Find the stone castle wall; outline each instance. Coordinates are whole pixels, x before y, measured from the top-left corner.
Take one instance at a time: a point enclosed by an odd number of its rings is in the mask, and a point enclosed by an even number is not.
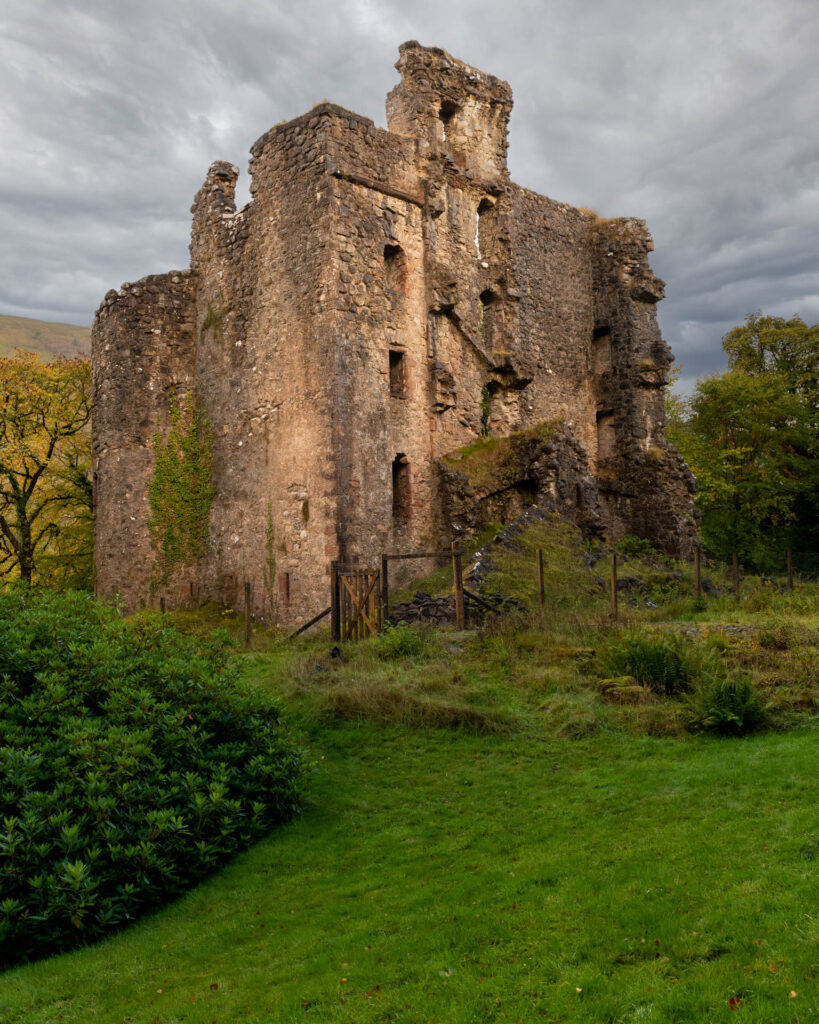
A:
[[[269,621],[303,621],[326,606],[329,562],[373,566],[382,552],[437,548],[449,540],[454,518],[471,523],[462,501],[453,513],[452,471],[443,458],[485,437],[517,435],[545,422],[560,423],[565,440],[517,461],[525,478],[505,482],[509,494],[481,494],[485,507],[514,509],[537,495],[559,494],[559,505],[616,536],[635,531],[675,553],[686,553],[694,536],[690,475],[663,438],[663,387],[671,356],[657,329],[655,307],[663,288],[647,266],[651,240],[641,220],[605,221],[512,184],[506,167],[507,125],[513,99],[509,86],[438,51],[412,43],[401,46],[401,81],[387,99],[388,129],[328,103],[269,131],[251,148],[252,201],[235,210],[236,167],[216,162],[194,201],[190,272],[148,278],[106,297],[94,326],[97,588],[102,595],[122,594],[129,609],[147,603],[213,599],[237,607],[245,580],[252,583],[254,615]],[[149,589],[153,558],[147,526],[153,435],[167,426],[170,393],[194,393],[213,431],[213,492],[208,549],[196,564],[179,570],[161,592]]]

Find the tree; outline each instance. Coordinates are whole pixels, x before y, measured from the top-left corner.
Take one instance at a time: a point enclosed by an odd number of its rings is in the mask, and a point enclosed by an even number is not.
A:
[[[723,339],[722,346],[728,356],[729,369],[737,369],[754,376],[777,374],[781,376],[790,391],[803,399],[814,414],[819,414],[819,325],[808,326],[799,316],[788,320],[777,317],[764,316],[758,312],[749,315],[744,324],[729,331]]]
[[[90,581],[92,522],[90,467],[91,368],[88,359],[74,358],[43,364],[36,355],[21,352],[18,358],[0,358],[0,575],[17,576],[28,582],[52,576],[62,582]]]
[[[780,565],[787,546],[806,553],[817,550],[816,510],[819,493],[819,388],[819,325],[809,328],[799,317],[788,321],[754,313],[722,339],[729,358],[729,372],[699,381],[689,401],[671,400],[667,424],[668,438],[680,449],[698,480],[703,539],[711,551],[727,559],[735,550],[747,563],[768,571]]]

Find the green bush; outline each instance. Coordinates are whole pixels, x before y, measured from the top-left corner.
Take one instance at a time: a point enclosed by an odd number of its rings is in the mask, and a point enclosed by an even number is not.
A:
[[[763,702],[752,681],[746,677],[733,678],[714,678],[704,681],[689,698],[689,726],[695,730],[710,731],[719,735],[734,736],[753,732],[763,727],[766,721],[766,714]]]
[[[655,692],[669,696],[689,691],[697,670],[691,653],[679,637],[669,637],[642,633],[634,631],[619,636],[601,656],[602,665],[608,675],[629,675]]]
[[[649,540],[631,535],[626,535],[616,545],[618,551],[622,554],[626,556],[638,558],[655,558],[659,557],[657,551]]]
[[[375,641],[376,652],[380,658],[387,660],[393,660],[420,654],[424,649],[424,640],[420,634],[403,621],[395,625],[387,624]]]
[[[0,962],[5,965],[83,944],[134,918],[142,910],[175,895],[297,810],[305,763],[302,754],[281,734],[278,705],[268,698],[239,691],[224,638],[205,643],[184,637],[154,615],[126,625],[115,611],[83,594],[36,594],[22,586],[0,594],[0,932]]]

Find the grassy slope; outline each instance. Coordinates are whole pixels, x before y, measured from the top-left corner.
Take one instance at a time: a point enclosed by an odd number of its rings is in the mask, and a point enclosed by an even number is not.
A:
[[[381,642],[345,645],[339,660],[321,635],[285,645],[262,633],[245,661],[248,684],[283,692],[317,764],[311,802],[301,819],[275,833],[186,897],[99,946],[9,972],[0,979],[0,1019],[5,1024],[68,1022],[271,1022],[304,1020],[367,1022],[734,1020],[728,1000],[741,999],[742,1019],[755,1022],[810,1021],[818,1014],[819,924],[814,912],[818,845],[816,730],[809,727],[727,742],[680,733],[680,704],[664,700],[624,708],[601,701],[596,655],[609,641],[605,595],[590,592],[591,572],[606,578],[604,562],[589,571],[565,555],[567,539],[559,526],[524,537],[519,550],[499,557],[504,580],[532,598],[531,549],[547,547],[547,616],[482,633],[427,635],[413,652],[392,658]],[[817,598],[804,590],[788,599],[749,583],[738,616],[729,597],[695,613],[723,658],[755,676],[784,724],[817,704]],[[624,605],[631,622],[692,616],[693,603],[682,593],[655,610]],[[755,633],[723,638],[715,626],[734,617],[753,624]],[[213,622],[241,631],[233,616],[213,616]],[[785,644],[777,648],[758,643],[764,633]],[[653,572],[633,561],[629,573]]]
[[[16,347],[35,353],[45,360],[50,360],[60,356],[70,357],[90,354],[90,328],[67,324],[45,322],[28,318],[0,315],[0,357],[14,357]]]
[[[743,1021],[806,1021],[819,1011],[816,986],[819,930],[814,912],[817,851],[815,732],[770,735],[726,745],[708,740],[666,741],[609,736],[595,741],[547,743],[348,725],[327,730],[312,742],[318,765],[311,806],[300,820],[261,843],[175,905],[99,946],[11,972],[0,983],[4,1022],[101,1021],[170,1022],[367,1021],[709,1021],[729,1019],[729,998],[743,999]]]

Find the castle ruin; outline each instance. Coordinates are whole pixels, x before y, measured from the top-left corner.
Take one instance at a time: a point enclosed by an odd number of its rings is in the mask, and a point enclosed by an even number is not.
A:
[[[328,102],[265,133],[251,149],[252,201],[238,211],[233,200],[238,168],[215,162],[194,201],[190,269],[146,278],[107,294],[93,322],[96,592],[121,595],[129,611],[164,597],[169,607],[208,598],[238,608],[244,581],[252,582],[253,614],[264,621],[303,622],[328,604],[330,561],[375,566],[380,553],[440,548],[456,530],[475,526],[481,509],[512,514],[534,501],[551,503],[609,539],[637,533],[668,553],[685,556],[694,542],[693,478],[664,437],[664,387],[672,357],[658,330],[655,307],[665,287],[647,265],[652,243],[644,222],[630,218],[605,220],[512,183],[507,172],[507,126],[513,101],[510,86],[435,49],[410,42],[400,46],[400,82],[387,97],[387,129]],[[180,566],[156,589],[148,491],[154,468],[154,435],[168,428],[171,404],[188,396],[203,410],[212,438],[212,486],[207,542],[199,558]],[[507,437],[511,463],[496,478],[476,484],[458,469],[460,459]]]

